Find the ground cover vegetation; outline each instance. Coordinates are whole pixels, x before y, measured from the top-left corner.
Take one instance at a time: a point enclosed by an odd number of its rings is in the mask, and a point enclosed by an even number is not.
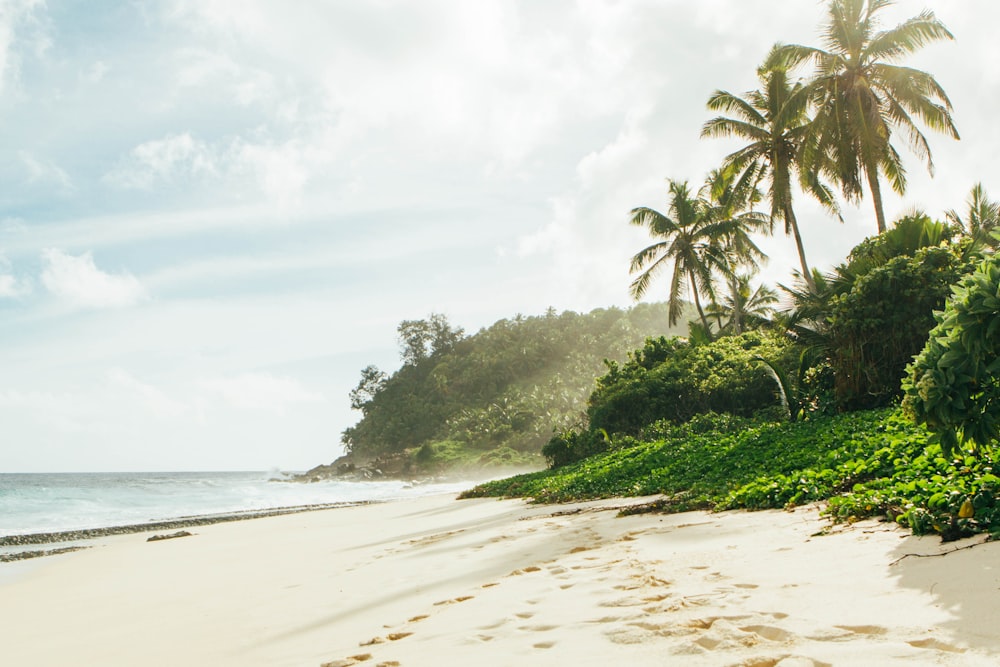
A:
[[[698,311],[686,338],[653,338],[622,363],[609,363],[588,403],[587,425],[555,435],[543,450],[550,469],[478,486],[465,495],[525,496],[548,503],[620,495],[663,494],[653,507],[673,512],[694,508],[777,508],[825,499],[830,515],[843,520],[883,515],[919,533],[936,532],[949,539],[980,532],[1000,533],[997,496],[1000,468],[993,453],[1000,426],[1000,261],[993,256],[1000,206],[976,183],[963,212],[947,211],[942,222],[916,210],[887,226],[881,196],[882,180],[903,195],[907,176],[894,140],[901,135],[915,155],[932,169],[930,146],[920,126],[958,138],[948,97],[932,75],[898,64],[926,44],[953,37],[930,11],[883,30],[878,21],[889,0],[830,0],[821,30],[823,48],[776,44],[757,71],[761,89],[737,95],[720,89],[708,99],[709,110],[723,113],[704,124],[702,136],[742,141],[694,196],[683,181],[670,180],[667,213],[644,207],[633,209],[631,223],[646,227],[655,241],[632,259],[632,296],[644,295],[660,272],[668,277],[668,301],[675,309],[689,299]],[[879,234],[860,243],[840,265],[825,273],[809,267],[793,204],[796,193],[812,197],[838,219],[837,191],[850,204],[870,196]],[[777,308],[776,292],[761,284],[756,293],[771,296],[749,307],[753,276],[760,257],[753,235],[773,232],[780,222],[795,242],[800,264],[789,286],[779,285],[785,308]],[[729,189],[731,206],[721,207],[715,194]]]

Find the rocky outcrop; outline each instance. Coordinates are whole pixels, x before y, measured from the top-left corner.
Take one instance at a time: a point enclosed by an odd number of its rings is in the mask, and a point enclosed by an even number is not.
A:
[[[405,452],[378,457],[365,461],[360,461],[349,455],[342,456],[331,463],[317,466],[304,473],[292,476],[290,481],[305,482],[318,482],[330,480],[351,481],[370,481],[382,479],[404,479],[408,480],[413,476],[411,459]]]

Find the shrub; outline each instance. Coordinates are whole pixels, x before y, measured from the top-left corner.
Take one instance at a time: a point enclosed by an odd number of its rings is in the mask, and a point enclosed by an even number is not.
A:
[[[1000,257],[992,256],[982,261],[974,273],[964,278],[956,288],[922,350],[907,370],[903,385],[905,393],[904,407],[917,422],[925,425],[937,435],[947,456],[960,444],[967,444],[975,451],[989,447],[1000,435],[1000,306]]]
[[[598,380],[597,388],[590,398],[588,412],[591,428],[635,436],[646,426],[661,420],[677,423],[688,421],[695,415],[711,412],[750,416],[762,409],[778,404],[777,389],[773,379],[756,357],[762,357],[772,364],[787,369],[795,366],[794,351],[789,343],[776,335],[760,332],[749,332],[739,336],[725,337],[706,345],[692,345],[680,339],[658,339],[649,341],[624,364],[609,364],[609,372]]]
[[[907,365],[923,346],[934,323],[933,312],[943,306],[952,286],[970,268],[954,248],[941,246],[921,249],[912,256],[895,257],[858,277],[850,290],[832,299],[829,323],[829,347],[836,400],[842,410],[867,409],[890,405],[901,396],[900,381]]]

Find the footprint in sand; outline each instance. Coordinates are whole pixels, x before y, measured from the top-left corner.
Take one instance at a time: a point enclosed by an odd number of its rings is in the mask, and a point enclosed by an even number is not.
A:
[[[792,634],[778,627],[762,625],[750,625],[738,628],[743,631],[771,641],[780,642],[788,640],[792,638]]]
[[[410,632],[399,632],[397,633],[391,633],[386,636],[389,641],[398,641],[410,636],[414,633]]]
[[[925,639],[908,641],[907,643],[915,648],[930,649],[958,653],[964,653],[967,649],[946,643],[934,638],[927,638]]]
[[[440,606],[458,603],[464,602],[470,600],[474,598],[474,596],[462,596],[448,600],[444,600],[433,603],[434,606]]]
[[[358,654],[360,655],[351,656],[345,659],[323,663],[320,667],[350,667],[365,661],[371,660],[373,656],[370,654]]]
[[[598,619],[588,621],[588,623],[601,623],[599,624],[613,623],[623,619],[622,617],[616,616],[605,616]]]
[[[518,628],[519,630],[535,632],[547,632],[555,629],[559,626],[553,625],[534,625],[532,626],[521,626]]]
[[[556,642],[540,642],[533,645],[533,648],[540,649],[547,649],[551,648],[555,646]]]
[[[870,635],[884,635],[889,631],[885,628],[880,626],[870,625],[835,625],[836,628],[855,634]]]
[[[531,618],[536,614],[533,612],[519,612],[521,613],[516,613],[515,616],[521,619],[526,620]]]
[[[833,667],[830,663],[823,662],[800,656],[782,656],[778,657],[761,657],[753,658],[737,663],[730,664],[726,667]]]

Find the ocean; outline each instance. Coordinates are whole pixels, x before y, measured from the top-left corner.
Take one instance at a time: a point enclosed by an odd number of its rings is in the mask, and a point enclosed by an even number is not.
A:
[[[471,486],[471,482],[440,484],[414,484],[398,481],[351,482],[331,481],[305,484],[275,481],[282,478],[281,473],[253,472],[155,472],[151,473],[88,473],[0,474],[0,537],[6,536],[111,527],[203,515],[331,503],[389,500],[462,490]]]

